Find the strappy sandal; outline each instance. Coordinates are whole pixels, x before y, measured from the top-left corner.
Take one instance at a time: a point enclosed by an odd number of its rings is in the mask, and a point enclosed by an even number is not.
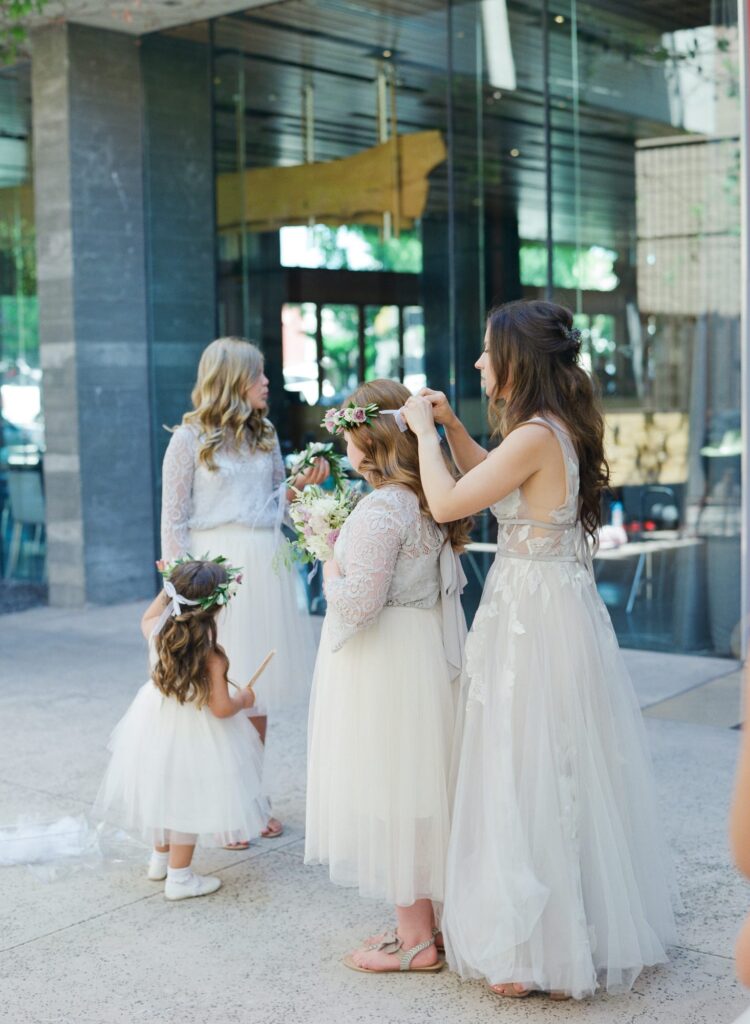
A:
[[[274,839],[280,837],[284,832],[284,827],[282,823],[278,821],[278,827],[276,828],[267,827],[260,833],[260,837],[264,839]],[[277,819],[269,819],[273,821]]]
[[[536,990],[528,988],[524,988],[519,991],[515,990],[516,983],[512,982],[507,982],[505,983],[498,983],[504,986],[512,986],[514,990],[510,992],[499,992],[492,985],[488,984],[488,990],[494,995],[499,998],[521,999],[529,997]]]
[[[521,999],[526,998],[533,994],[545,995],[553,1001],[567,1001],[572,998],[568,993],[552,991],[546,992],[540,989],[522,989],[521,991],[501,992],[496,991],[496,988],[488,984],[488,988],[491,993],[499,998]],[[499,984],[515,986],[514,982],[499,983]]]
[[[432,935],[438,954],[445,955],[445,946],[444,941],[438,942],[436,937],[441,934],[441,929],[437,927],[433,927],[432,931]],[[377,933],[378,936],[382,936],[382,940],[395,933],[388,929],[384,929],[382,933]],[[375,936],[371,938],[365,939],[364,942],[368,944],[366,948],[374,948],[369,945]]]
[[[435,943],[433,937],[407,950],[403,950],[402,942],[395,932],[391,932],[379,943],[364,947],[365,951],[382,952],[389,954],[398,954],[399,967],[376,970],[359,966],[355,963],[351,954],[343,959],[342,963],[350,969],[360,973],[379,974],[402,972],[421,973],[435,973],[443,969],[444,961],[438,960],[435,964],[422,967],[412,967],[412,961],[420,953]]]

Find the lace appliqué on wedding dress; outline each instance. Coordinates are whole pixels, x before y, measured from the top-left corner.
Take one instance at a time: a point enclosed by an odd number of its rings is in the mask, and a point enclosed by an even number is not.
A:
[[[362,500],[344,525],[335,548],[336,560],[343,574],[341,578],[327,581],[325,587],[329,610],[328,629],[332,650],[339,650],[352,635],[373,623],[385,605],[427,608],[435,606],[440,594],[439,556],[445,537],[435,522],[421,512],[417,497],[412,491],[397,485],[387,485],[377,489]]]

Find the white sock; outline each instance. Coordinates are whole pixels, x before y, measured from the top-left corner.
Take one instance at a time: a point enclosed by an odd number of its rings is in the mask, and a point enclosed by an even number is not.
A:
[[[189,881],[192,876],[192,870],[191,866],[180,868],[174,868],[168,865],[168,881],[183,884]]]
[[[156,863],[166,866],[168,865],[169,851],[159,851],[154,849],[151,856],[152,860]]]

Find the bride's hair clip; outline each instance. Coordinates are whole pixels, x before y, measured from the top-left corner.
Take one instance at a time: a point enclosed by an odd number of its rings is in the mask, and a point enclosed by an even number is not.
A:
[[[565,325],[562,328],[563,335],[572,346],[579,346],[582,339],[582,333],[578,328]]]
[[[218,556],[212,559],[207,556],[197,559],[189,554],[168,563],[161,561],[156,563],[159,572],[163,579],[163,587],[169,601],[153,632],[153,636],[159,633],[170,616],[179,617],[189,607],[199,607],[203,611],[226,605],[237,592],[236,585],[242,583],[241,570],[230,565],[224,556]],[[170,578],[178,566],[196,562],[212,562],[224,569],[225,579],[217,585],[211,593],[197,600],[187,598],[178,593]],[[187,606],[183,611],[182,605]]]
[[[337,435],[347,430],[363,425],[370,426],[377,416],[385,414],[393,414],[399,427],[402,432],[407,429],[400,410],[392,410],[380,409],[376,403],[370,403],[365,406],[357,406],[351,401],[348,406],[342,409],[329,409],[321,423],[329,433]]]

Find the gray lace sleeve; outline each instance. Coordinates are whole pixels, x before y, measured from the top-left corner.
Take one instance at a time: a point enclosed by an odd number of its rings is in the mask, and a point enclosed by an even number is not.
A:
[[[172,436],[164,456],[162,478],[161,547],[161,557],[169,562],[187,553],[190,545],[190,521],[193,503],[192,498],[195,469],[195,455],[197,439],[189,427],[180,427]]]
[[[355,633],[373,623],[386,603],[397,561],[411,516],[408,506],[404,506],[400,492],[388,494],[376,492],[371,495],[354,511],[346,524],[346,559],[341,578],[327,581],[325,587],[326,596],[331,614],[329,626],[333,651],[337,650]]]
[[[272,484],[274,491],[278,491],[282,483],[286,478],[286,472],[285,468],[278,436],[275,436],[275,446],[272,452],[273,460],[273,473]]]

